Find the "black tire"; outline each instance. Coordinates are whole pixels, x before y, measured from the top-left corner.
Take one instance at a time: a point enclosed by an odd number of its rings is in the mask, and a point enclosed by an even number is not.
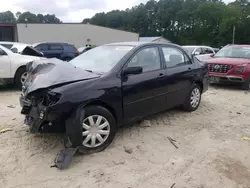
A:
[[[26,72],[26,68],[24,67],[22,67],[18,69],[15,75],[14,82],[14,84],[16,88],[21,90],[22,88],[21,76]]]
[[[89,116],[95,115],[99,115],[105,118],[108,122],[110,126],[110,132],[106,140],[101,145],[94,148],[87,147],[83,145],[79,148],[78,152],[82,154],[87,154],[100,152],[107,148],[113,140],[115,136],[117,125],[116,127],[116,122],[113,116],[106,108],[99,106],[87,106],[85,109],[85,114],[84,119],[88,117]]]
[[[241,88],[244,90],[250,90],[250,76],[248,76],[248,79],[242,84]]]
[[[187,97],[183,105],[182,104],[182,108],[186,111],[187,111],[191,112],[196,110],[199,106],[201,100],[201,96],[202,92],[201,94],[201,89],[199,85],[197,84],[193,84]],[[199,97],[199,101],[197,105],[196,106],[192,106],[191,104],[191,100],[192,92],[196,89],[198,89],[200,94]]]

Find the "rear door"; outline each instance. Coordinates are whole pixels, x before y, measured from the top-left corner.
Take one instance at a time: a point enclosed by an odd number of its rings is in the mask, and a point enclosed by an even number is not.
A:
[[[194,73],[195,66],[192,62],[190,58],[188,56],[184,51],[177,47],[167,46],[162,46],[162,52],[164,59],[164,63],[166,68],[167,78],[166,80],[168,89],[167,92],[166,99],[166,103],[168,108],[171,108],[177,105],[183,104],[183,103],[187,96],[189,92],[194,78],[195,72]]]
[[[0,45],[0,78],[10,78],[10,74],[11,74],[10,70],[11,68],[11,61],[8,55]],[[0,84],[1,86],[1,81]]]

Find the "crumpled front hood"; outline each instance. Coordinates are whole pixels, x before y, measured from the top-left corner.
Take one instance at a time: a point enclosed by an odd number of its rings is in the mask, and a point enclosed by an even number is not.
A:
[[[208,60],[206,60],[207,63],[218,64],[228,64],[237,65],[241,64],[250,63],[250,59],[240,58],[231,58],[217,57],[219,58],[215,57],[213,58],[212,58]]]
[[[52,59],[38,60],[28,63],[26,67],[29,74],[29,75],[23,86],[23,94],[25,95],[36,90],[50,87],[62,84],[73,83],[71,82],[86,80],[100,77],[100,75],[85,71],[83,69],[76,67],[69,63],[54,58]]]

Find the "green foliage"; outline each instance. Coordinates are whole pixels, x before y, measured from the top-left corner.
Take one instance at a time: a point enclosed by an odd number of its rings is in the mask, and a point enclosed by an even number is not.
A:
[[[27,19],[27,23],[61,23],[63,22],[54,15],[47,14],[45,15],[41,14],[37,14],[37,15],[30,12],[26,12],[20,13],[22,12],[17,12],[15,16],[14,15],[11,11],[8,11],[4,12],[0,12],[0,23],[26,23],[26,21]]]
[[[139,33],[141,37],[150,36],[158,36],[160,35],[175,43],[183,44],[199,44],[208,45],[216,47],[232,43],[232,33],[234,25],[236,29],[235,42],[243,44],[250,44],[250,17],[247,18],[250,13],[250,4],[248,0],[237,0],[234,2],[227,5],[220,0],[158,0],[160,1],[151,0],[147,2],[123,11],[115,10],[105,13],[98,13],[91,18],[86,19],[82,22],[113,28],[126,30]]]

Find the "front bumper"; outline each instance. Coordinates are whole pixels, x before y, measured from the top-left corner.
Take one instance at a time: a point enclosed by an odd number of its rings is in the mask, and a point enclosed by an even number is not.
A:
[[[31,128],[31,132],[34,133],[39,132],[39,130],[41,126],[45,121],[46,111],[46,107],[42,106],[43,105],[34,106],[30,100],[26,99],[22,96],[19,99],[21,107],[22,107],[21,114],[22,114],[26,116],[24,122],[27,125]]]
[[[65,131],[64,122],[58,121],[63,118],[61,118],[60,114],[51,112],[51,109],[41,104],[32,104],[32,102],[28,99],[22,96],[21,95],[19,99],[20,103],[21,107],[22,107],[21,114],[25,115],[25,118],[24,123],[30,127],[30,129],[31,133],[44,132],[61,132]]]
[[[222,75],[216,75],[210,74],[209,77],[210,81],[217,82],[228,82],[243,83],[245,81],[243,77],[239,76]]]

